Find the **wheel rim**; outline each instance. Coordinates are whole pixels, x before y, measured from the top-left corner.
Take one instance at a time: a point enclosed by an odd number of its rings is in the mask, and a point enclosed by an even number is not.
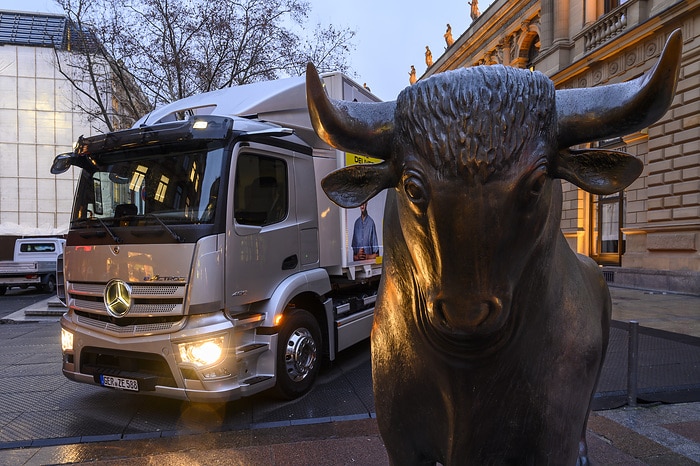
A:
[[[317,349],[315,341],[310,331],[305,328],[300,328],[291,333],[286,345],[285,358],[286,369],[288,375],[294,382],[299,382],[305,379],[314,368],[317,357]]]

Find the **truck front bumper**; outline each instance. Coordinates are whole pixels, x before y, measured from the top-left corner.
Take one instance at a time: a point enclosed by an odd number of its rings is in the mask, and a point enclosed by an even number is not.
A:
[[[137,336],[114,336],[91,330],[78,323],[73,313],[67,313],[61,318],[63,355],[62,371],[67,378],[77,382],[196,402],[218,402],[229,401],[274,387],[274,351],[269,351],[276,346],[277,335],[251,336],[257,341],[240,346],[241,335],[237,333],[232,323],[221,314],[205,316],[190,320],[186,327],[172,334]],[[184,362],[182,352],[190,344],[197,345],[219,339],[224,350],[216,362],[206,365]],[[241,351],[246,347],[253,351]]]

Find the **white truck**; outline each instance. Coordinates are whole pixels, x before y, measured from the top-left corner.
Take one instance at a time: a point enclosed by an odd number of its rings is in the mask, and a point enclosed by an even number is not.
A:
[[[313,385],[323,358],[333,360],[338,352],[369,337],[382,263],[381,233],[384,199],[373,199],[365,211],[339,209],[320,190],[320,180],[328,173],[347,164],[368,162],[367,158],[334,150],[318,139],[309,122],[303,77],[233,87],[191,97],[159,108],[144,117],[131,129],[78,140],[74,152],[57,156],[51,170],[56,175],[75,165],[81,169],[64,258],[63,297],[69,311],[61,318],[64,375],[74,381],[200,402],[231,400],[273,388],[282,396],[290,399],[306,392]],[[343,74],[332,73],[322,76],[329,95],[337,99],[373,101],[379,100]],[[374,220],[373,239],[363,248],[351,247],[355,222],[366,223]]]
[[[57,259],[63,252],[65,240],[60,238],[46,237],[47,238],[37,237],[33,238],[20,238],[15,241],[13,261],[0,261],[0,296],[5,295],[7,289],[14,287],[26,288],[32,286],[50,293],[55,292],[57,280]]]

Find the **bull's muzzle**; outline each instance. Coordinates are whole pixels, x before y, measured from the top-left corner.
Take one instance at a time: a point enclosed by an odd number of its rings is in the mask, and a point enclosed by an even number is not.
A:
[[[428,306],[430,323],[440,331],[464,336],[489,334],[500,329],[504,321],[504,302],[498,297],[492,296],[481,299],[473,300],[458,304],[444,299],[435,299]]]

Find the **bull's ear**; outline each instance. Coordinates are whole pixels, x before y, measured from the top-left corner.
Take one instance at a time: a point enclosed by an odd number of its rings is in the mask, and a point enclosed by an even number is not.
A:
[[[593,194],[606,195],[621,191],[631,184],[641,173],[643,169],[643,163],[637,158],[624,152],[598,149],[587,149],[583,150],[563,150],[559,152],[555,166],[550,168],[550,175],[555,178],[562,178]]]
[[[391,174],[389,164],[383,162],[378,164],[360,165],[354,165],[339,169],[326,176],[321,182],[321,186],[329,198],[338,205],[345,208],[354,208],[369,200],[381,191],[395,184],[394,178]]]

